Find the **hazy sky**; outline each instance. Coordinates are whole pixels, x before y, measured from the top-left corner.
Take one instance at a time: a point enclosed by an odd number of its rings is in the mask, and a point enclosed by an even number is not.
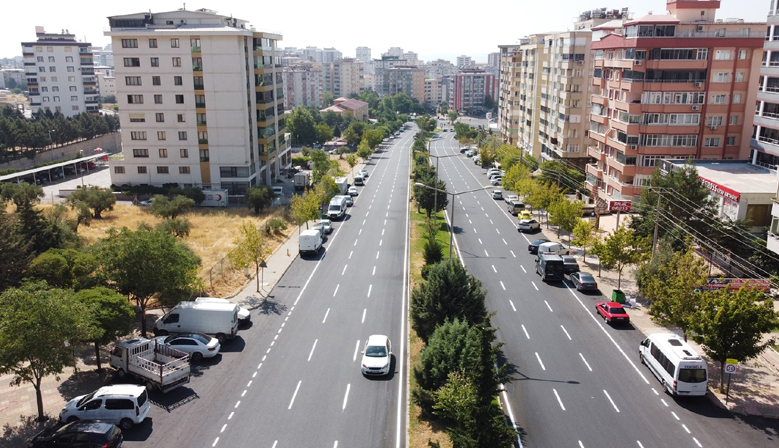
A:
[[[59,32],[66,29],[96,46],[102,46],[110,41],[102,32],[109,26],[106,17],[147,11],[162,12],[183,8],[192,9],[206,8],[247,20],[258,29],[270,30],[283,33],[282,47],[335,47],[346,56],[354,56],[356,47],[365,46],[372,48],[372,57],[377,58],[391,46],[418,53],[421,60],[442,58],[454,61],[457,55],[467,54],[479,62],[486,62],[487,53],[498,51],[497,45],[515,43],[517,38],[533,33],[571,29],[575,18],[586,9],[627,7],[637,18],[650,11],[659,15],[666,11],[665,0],[623,0],[620,4],[613,1],[549,0],[544,1],[508,0],[472,1],[391,0],[387,1],[355,0],[281,0],[266,2],[229,0],[186,2],[164,0],[134,1],[37,0],[32,4],[17,0],[4,2],[2,13],[4,19],[0,31],[0,58],[21,55],[21,41],[35,41],[35,26],[44,26],[47,32]],[[770,0],[722,0],[717,18],[741,18],[753,22],[765,22]]]

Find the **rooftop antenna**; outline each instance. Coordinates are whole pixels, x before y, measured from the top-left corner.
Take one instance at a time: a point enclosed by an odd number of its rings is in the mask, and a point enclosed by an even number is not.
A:
[[[183,6],[183,10],[186,10],[186,4],[184,1]]]

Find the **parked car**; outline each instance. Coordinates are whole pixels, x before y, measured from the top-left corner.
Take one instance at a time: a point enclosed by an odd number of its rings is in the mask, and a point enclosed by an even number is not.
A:
[[[529,211],[525,210],[520,210],[517,215],[519,220],[528,219],[528,220],[533,219],[531,214]]]
[[[518,200],[511,200],[508,205],[507,209],[510,214],[517,216],[521,212],[525,210],[525,204],[522,202]],[[531,218],[526,218],[529,219]]]
[[[124,384],[103,386],[90,394],[78,396],[69,401],[62,409],[59,416],[60,421],[69,423],[81,420],[96,420],[116,424],[126,430],[142,422],[146,417],[150,409],[150,405],[146,388],[140,385]]]
[[[619,323],[628,323],[630,319],[628,315],[620,303],[614,302],[602,302],[596,304],[596,311],[600,316],[604,318],[606,322],[610,324]]]
[[[500,185],[502,182],[502,177],[496,177],[491,180],[491,184],[495,186]]]
[[[577,260],[572,256],[562,256],[564,264],[564,274],[571,274],[579,271],[580,270]]]
[[[502,190],[493,190],[492,194],[492,198],[495,199],[502,199],[503,195]]]
[[[514,201],[519,201],[518,195],[504,195],[504,200],[507,204],[511,204],[513,200]]]
[[[545,239],[539,239],[532,242],[528,245],[528,250],[530,254],[537,254],[539,246],[544,243],[549,242],[549,240]]]
[[[364,375],[385,375],[389,373],[391,365],[391,344],[387,336],[381,335],[372,335],[367,340],[362,355],[361,370]]]
[[[369,176],[369,174],[367,170],[365,169],[361,169],[359,173],[363,178],[368,178]]]
[[[570,275],[570,279],[575,288],[580,291],[597,291],[598,289],[597,283],[592,275],[588,273],[579,272],[575,272]]]
[[[83,422],[75,421],[61,426],[48,428],[37,434],[27,442],[27,448],[87,448],[91,447],[118,448],[124,440],[121,431],[115,424],[100,422]]]
[[[221,346],[218,340],[201,333],[181,333],[176,335],[156,337],[158,344],[165,345],[186,353],[190,354],[191,360],[197,362],[205,358],[210,358],[215,356],[219,353]]]
[[[348,195],[351,196],[356,196],[359,194],[357,189],[355,186],[351,186],[348,190]]]
[[[524,219],[520,220],[517,226],[518,231],[523,232],[531,232],[540,230],[540,223],[533,219]]]
[[[333,230],[332,223],[329,219],[321,219],[312,227],[316,228],[321,227],[323,234],[331,234]]]
[[[351,196],[349,195],[347,195],[346,198],[346,202],[348,207],[354,206],[353,205],[353,200]]]

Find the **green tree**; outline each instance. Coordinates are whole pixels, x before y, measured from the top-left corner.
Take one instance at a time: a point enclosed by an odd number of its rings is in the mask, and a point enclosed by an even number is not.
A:
[[[469,377],[462,371],[449,372],[446,383],[434,393],[435,399],[433,406],[434,414],[448,422],[447,433],[455,447],[476,447],[477,443],[473,436],[476,431],[477,422],[473,411],[478,408],[479,399],[476,390]]]
[[[207,198],[201,187],[175,187],[169,191],[169,196],[174,197],[180,195],[184,196],[193,200],[195,205],[199,205]]]
[[[618,274],[618,291],[621,286],[621,276],[622,272],[626,266],[639,263],[647,258],[649,254],[649,239],[635,235],[632,230],[625,226],[620,226],[605,238],[594,245],[592,252],[598,256],[601,264],[605,269],[616,270]]]
[[[94,345],[97,366],[97,370],[101,372],[100,347],[114,341],[119,338],[128,334],[132,331],[132,327],[135,316],[135,312],[132,306],[124,296],[106,287],[98,287],[90,289],[84,289],[75,293],[74,298],[85,306],[93,319],[97,331],[93,333],[91,341]]]
[[[76,359],[72,345],[89,340],[95,331],[90,314],[85,306],[73,298],[72,291],[57,289],[48,289],[45,282],[29,283],[22,287],[7,289],[0,297],[0,374],[14,374],[10,384],[18,386],[23,383],[31,383],[35,390],[38,415],[37,421],[45,421],[41,388],[41,381],[46,376],[55,375],[58,380],[65,367],[76,367]]]
[[[187,245],[168,234],[146,228],[140,228],[136,232],[123,227],[121,230],[111,229],[108,236],[95,244],[94,250],[100,265],[101,273],[108,281],[109,286],[127,296],[141,308],[142,318],[142,336],[146,336],[146,309],[150,299],[159,294],[159,300],[166,304],[172,304],[191,296],[192,292],[203,288],[197,276],[197,269],[200,265],[200,260]]]
[[[532,207],[541,210],[547,211],[551,204],[562,198],[562,190],[554,184],[550,183],[536,182],[532,184],[525,201],[532,205]],[[547,218],[547,226],[549,224]]]
[[[363,161],[367,161],[370,157],[373,152],[370,148],[367,142],[361,142],[358,146],[357,153],[356,151],[356,156],[361,158]]]
[[[315,193],[306,193],[303,195],[294,195],[291,200],[290,205],[290,213],[292,218],[296,225],[301,226],[305,223],[308,230],[308,222],[315,219],[319,216],[319,200]]]
[[[586,256],[588,249],[592,247],[597,240],[595,233],[595,227],[593,222],[589,220],[579,218],[572,232],[574,238],[571,243],[583,248],[583,259],[586,263]]]
[[[260,266],[265,259],[271,252],[267,241],[265,237],[265,233],[250,221],[246,221],[241,225],[240,232],[240,236],[234,240],[235,247],[228,252],[227,256],[233,266],[239,269],[245,268],[253,264],[255,267],[255,272],[257,284],[256,291],[259,293],[261,289],[259,272]]]
[[[333,137],[333,132],[331,128],[326,123],[316,124],[316,133],[318,142],[323,143],[330,141]]]
[[[530,173],[526,167],[520,164],[514,164],[507,169],[505,175],[502,180],[504,187],[509,190],[517,192],[517,194],[524,195],[528,193],[532,184],[532,178]]]
[[[439,113],[442,115],[446,116],[449,110],[449,106],[447,102],[442,102],[439,106]]]
[[[285,121],[286,128],[286,132],[289,132],[292,137],[295,144],[309,145],[317,142],[317,132],[314,120],[309,110],[303,106],[297,106],[287,117]]]
[[[369,129],[364,131],[362,137],[362,141],[366,142],[366,143],[372,151],[382,142],[384,137],[380,131],[375,129]]]
[[[414,196],[419,211],[420,207],[425,210],[428,218],[429,218],[435,213],[446,208],[448,204],[448,195],[446,192],[446,182],[442,180],[436,180],[434,175],[423,178],[419,181],[423,185],[414,185]],[[431,188],[434,188],[441,191],[436,191]],[[433,168],[433,173],[435,172]]]
[[[178,195],[170,199],[163,195],[155,195],[152,201],[151,210],[154,215],[167,219],[174,219],[180,215],[191,210],[191,209],[194,204],[194,200],[182,195]]]
[[[334,97],[332,93],[328,91],[324,91],[322,95],[322,103],[324,106],[328,106],[332,104]]]
[[[485,95],[483,103],[483,108],[488,111],[494,109],[495,105],[494,99],[493,99],[491,95]]]
[[[558,237],[561,230],[569,233],[569,249],[570,247],[570,234],[580,219],[582,213],[583,201],[571,201],[560,195],[557,201],[552,202],[549,207],[550,218],[549,219],[552,224],[558,226]]]
[[[720,363],[720,392],[723,388],[725,359],[732,358],[744,361],[756,356],[768,346],[777,343],[775,338],[764,339],[764,335],[776,328],[779,324],[772,300],[767,300],[760,290],[743,287],[732,293],[725,289],[704,293],[697,316],[692,322],[691,329],[697,335],[693,338],[702,345],[704,351],[711,359]]]
[[[319,198],[319,202],[325,205],[336,195],[341,194],[340,188],[332,177],[327,175],[322,177],[315,187],[315,192]]]
[[[164,233],[169,234],[175,237],[182,238],[189,236],[191,229],[191,225],[188,219],[180,217],[176,217],[178,218],[166,219],[156,225],[155,229]]]
[[[318,182],[322,176],[326,174],[330,168],[330,162],[329,155],[325,152],[321,150],[311,150],[312,168],[312,172],[313,182]]]
[[[22,183],[3,183],[0,189],[0,197],[4,201],[12,201],[18,209],[25,205],[35,204],[39,203],[41,198],[45,196],[42,187],[24,182]]]
[[[105,189],[95,186],[86,186],[88,187],[78,189],[68,196],[66,200],[73,209],[78,209],[78,203],[84,203],[92,210],[94,219],[102,219],[102,211],[113,211],[114,204],[116,203],[116,197],[110,189]]]
[[[29,267],[29,275],[34,278],[45,281],[51,286],[59,288],[78,290],[95,286],[100,282],[94,275],[99,263],[92,254],[73,249],[50,249],[32,260]]]
[[[469,274],[457,259],[448,259],[434,265],[430,271],[426,282],[415,285],[411,295],[411,308],[410,313],[412,326],[422,340],[427,342],[436,327],[442,324],[447,320],[458,318],[466,320],[470,324],[477,324],[485,321],[487,313],[484,301],[485,293],[481,286],[481,282],[475,277]]]
[[[447,115],[450,122],[450,123],[454,124],[455,122],[459,117],[458,113],[456,111],[452,110],[450,110]]]
[[[254,214],[259,216],[260,212],[272,205],[275,194],[270,186],[264,185],[266,186],[254,187],[248,189],[244,197],[244,201],[249,209],[254,209]]]
[[[346,160],[350,167],[350,170],[353,170],[357,163],[357,158],[355,155],[351,154],[346,157]]]
[[[704,260],[698,257],[689,239],[686,250],[675,253],[668,263],[659,267],[653,275],[642,278],[641,290],[645,297],[650,300],[650,309],[654,320],[665,326],[676,326],[682,330],[686,341],[690,326],[697,320],[699,307],[702,297],[698,291],[706,282],[708,269]]]
[[[352,121],[343,133],[343,137],[349,145],[355,145],[359,144],[362,138],[363,133],[365,129],[365,123],[358,121]]]
[[[17,230],[17,225],[15,221],[7,215],[4,206],[0,208],[0,292],[9,287],[14,286],[23,279],[30,263],[34,257],[32,243],[25,238],[23,234]]]

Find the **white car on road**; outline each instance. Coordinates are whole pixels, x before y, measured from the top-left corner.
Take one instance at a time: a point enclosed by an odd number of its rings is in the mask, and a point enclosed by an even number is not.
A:
[[[527,232],[536,231],[540,230],[540,223],[534,219],[521,219],[517,225],[518,231],[523,232]]]
[[[371,335],[366,342],[361,363],[361,372],[365,375],[385,375],[390,372],[391,362],[391,344],[387,336],[383,335]]]
[[[349,186],[348,192],[349,196],[356,196],[359,194],[357,189],[355,186],[351,186],[350,188]]]
[[[219,352],[221,347],[218,340],[201,333],[182,333],[168,336],[160,336],[156,338],[158,344],[168,346],[180,351],[190,354],[192,361],[196,362],[206,358],[210,358],[216,356]]]

